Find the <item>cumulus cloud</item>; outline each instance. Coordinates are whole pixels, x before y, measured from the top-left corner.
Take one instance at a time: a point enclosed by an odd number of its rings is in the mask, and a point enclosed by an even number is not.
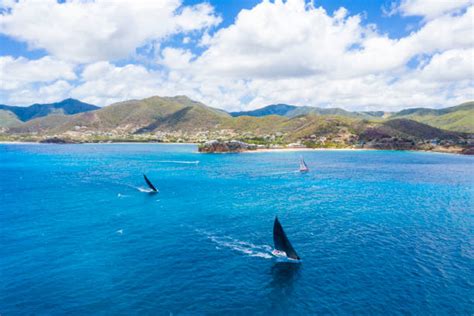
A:
[[[214,32],[203,32],[201,37],[187,34],[188,30],[199,30],[215,24],[218,19],[210,6],[206,4],[170,10],[174,25],[180,25],[184,42],[193,44],[182,47],[172,47],[150,39],[158,36],[138,32],[140,40],[130,40],[126,32],[118,32],[128,44],[127,53],[143,44],[160,49],[149,63],[117,66],[110,60],[92,62],[80,67],[76,77],[55,77],[50,80],[69,80],[68,95],[94,104],[105,105],[118,101],[155,95],[169,96],[183,94],[212,106],[232,110],[251,109],[273,103],[284,103],[330,107],[337,106],[352,110],[396,110],[408,107],[444,107],[474,99],[473,32],[474,8],[471,2],[458,1],[456,5],[440,5],[421,13],[415,10],[417,1],[404,1],[395,5],[401,15],[422,15],[425,19],[418,29],[401,38],[393,38],[379,31],[376,25],[367,24],[362,15],[352,14],[343,8],[330,13],[302,0],[283,1],[263,1],[251,9],[241,11],[233,23]],[[110,59],[109,49],[115,51],[114,45],[123,41],[106,35],[111,44],[90,54],[97,57],[102,53]],[[203,23],[188,17],[199,12],[198,16],[207,17]],[[160,4],[174,8],[179,2],[168,1]],[[91,5],[89,3],[68,2],[69,5]],[[87,53],[76,47],[70,52]],[[109,19],[105,14],[104,24],[114,19]],[[192,51],[192,45],[199,45],[198,49]],[[92,37],[95,44],[101,42]],[[40,89],[36,85],[30,89]]]
[[[337,78],[347,78],[370,74],[376,74],[404,67],[409,60],[419,54],[425,54],[455,47],[469,47],[474,45],[474,38],[472,32],[472,22],[474,18],[474,7],[470,7],[462,16],[444,16],[428,23],[420,30],[400,39],[391,39],[387,35],[379,33],[373,26],[363,26],[359,15],[350,16],[345,9],[340,9],[330,16],[323,8],[308,7],[303,0],[294,0],[285,2],[263,2],[250,10],[242,11],[233,25],[219,31],[205,42],[209,47],[195,62],[195,66],[205,73],[244,78],[275,78],[308,76],[317,74]]]
[[[404,16],[421,16],[427,19],[432,19],[444,14],[449,13],[457,12],[465,8],[474,3],[472,0],[440,0],[436,1],[430,0],[402,0],[398,3],[393,1],[391,7],[388,11],[388,15],[393,15],[398,13]]]
[[[134,0],[109,1],[105,0],[90,1],[72,0],[61,3],[55,0],[36,1],[32,0],[21,0],[2,3],[4,9],[0,17],[0,32],[19,40],[27,42],[31,48],[40,48],[61,59],[79,62],[91,62],[105,60],[114,60],[126,57],[135,52],[135,49],[152,40],[161,40],[173,34],[204,29],[219,24],[221,20],[214,12],[212,7],[207,4],[200,4],[192,6],[181,6],[181,0],[162,0],[158,1]]]
[[[61,79],[71,80],[76,78],[73,65],[69,63],[52,58],[47,56],[36,60],[30,60],[23,57],[15,58],[8,56],[0,56],[0,90],[11,90],[20,88],[25,85],[37,82],[49,82]]]
[[[372,25],[363,25],[361,15],[350,15],[343,7],[330,15],[322,8],[309,7],[303,0],[263,2],[251,9],[240,12],[234,24],[202,39],[202,44],[208,48],[203,54],[191,60],[187,58],[185,70],[176,66],[182,62],[167,62],[171,75],[168,81],[180,80],[180,87],[196,87],[202,100],[227,109],[249,109],[272,103],[286,102],[299,105],[340,106],[350,109],[392,109],[417,106],[444,106],[471,99],[473,95],[468,88],[473,87],[472,50],[474,39],[472,32],[472,22],[474,18],[474,7],[470,6],[460,15],[445,14],[426,22],[419,30],[399,39],[393,39],[381,33]],[[414,70],[406,65],[413,59],[424,60],[423,64]],[[211,95],[221,99],[213,101]]]
[[[2,102],[10,104],[28,104],[38,102],[51,102],[66,96],[71,86],[66,80],[73,80],[77,78],[73,64],[56,59],[48,56],[34,60],[30,60],[23,57],[0,56],[0,95]]]
[[[35,103],[52,103],[67,98],[72,87],[67,81],[63,80],[57,80],[57,81],[50,83],[33,84],[23,87],[8,95],[8,104],[25,105],[29,105]],[[2,94],[2,90],[0,90],[0,95]]]
[[[455,49],[436,54],[432,57],[430,62],[421,70],[421,78],[426,81],[433,81],[433,77],[437,81],[448,82],[468,80],[474,80],[474,48],[470,48],[468,49]]]
[[[169,68],[178,69],[182,70],[183,69],[188,69],[190,65],[190,61],[194,56],[190,51],[181,49],[167,47],[167,48],[163,49],[162,58],[159,58],[158,62],[163,65]]]
[[[153,72],[148,70],[142,66],[130,64],[122,67],[118,67],[108,62],[99,62],[91,64],[84,68],[80,78],[79,83],[70,93],[72,97],[103,106],[119,101],[142,98],[148,96],[157,95],[158,89],[161,81],[161,75],[157,72]]]

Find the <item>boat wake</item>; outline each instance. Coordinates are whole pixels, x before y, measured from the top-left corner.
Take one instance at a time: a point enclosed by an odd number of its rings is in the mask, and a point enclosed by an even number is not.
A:
[[[152,190],[152,189],[140,187],[133,187],[136,189],[141,192],[148,193],[155,193],[157,192]]]
[[[281,263],[279,262],[286,263],[300,263],[301,261],[301,259],[293,259],[288,257],[285,252],[280,251],[275,249],[271,253],[274,257],[276,261],[276,262]]]
[[[256,245],[252,243],[235,239],[229,236],[218,236],[208,232],[201,230],[196,230],[197,232],[206,236],[210,240],[214,243],[218,245],[217,248],[221,247],[228,248],[235,251],[239,252],[252,257],[258,257],[266,259],[272,259],[274,255],[270,254],[273,249],[270,245]]]
[[[181,164],[195,164],[195,165],[199,164],[200,161],[182,161],[166,160],[162,160],[160,161],[155,161],[158,163],[164,163]]]
[[[293,171],[277,172],[271,173],[267,173],[267,175],[282,175],[289,174],[298,173],[301,171],[297,170],[291,170]]]

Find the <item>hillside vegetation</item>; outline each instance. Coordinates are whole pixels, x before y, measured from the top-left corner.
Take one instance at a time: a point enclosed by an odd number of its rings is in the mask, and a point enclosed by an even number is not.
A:
[[[270,105],[257,110],[231,113],[231,115],[236,117],[245,116],[262,117],[270,115],[279,115],[292,118],[303,115],[313,114],[325,116],[335,116],[380,121],[386,119],[406,118],[412,120],[442,129],[460,132],[474,133],[474,102],[468,102],[457,106],[441,109],[416,108],[403,110],[395,113],[379,111],[353,112],[337,108],[321,108],[306,106],[302,106],[298,107],[293,105],[283,104]]]
[[[177,141],[204,142],[211,139],[236,139],[259,145],[269,146],[291,144],[298,144],[310,147],[359,147],[399,149],[429,149],[434,146],[469,146],[474,136],[468,133],[471,129],[472,103],[442,110],[412,109],[389,115],[379,112],[350,112],[340,109],[317,109],[295,108],[283,106],[264,110],[265,113],[286,111],[284,115],[233,115],[192,100],[184,96],[170,97],[159,97],[155,96],[141,100],[133,100],[116,103],[106,107],[73,115],[55,114],[34,118],[20,124],[8,114],[5,125],[3,138],[18,140],[43,140],[49,138],[60,138],[83,142],[98,141]],[[449,131],[435,126],[449,124],[458,129]],[[433,127],[421,121],[434,122]],[[297,110],[305,114],[296,115]],[[457,118],[448,120],[447,116]]]
[[[409,119],[443,129],[453,131],[472,133],[474,133],[474,102],[468,102],[457,106],[448,108],[435,110],[436,109],[423,109],[423,108],[403,110],[390,116],[393,118],[405,118]]]
[[[0,129],[5,128],[7,128],[19,125],[21,122],[15,114],[10,111],[6,110],[0,110]]]

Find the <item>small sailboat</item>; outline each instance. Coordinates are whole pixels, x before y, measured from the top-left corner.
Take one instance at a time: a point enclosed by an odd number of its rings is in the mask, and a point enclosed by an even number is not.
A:
[[[309,170],[309,169],[304,160],[303,157],[301,157],[299,169],[300,172],[308,172]]]
[[[156,188],[147,177],[144,173],[143,175],[144,179],[147,184],[152,191],[153,192],[158,192],[158,190]]]
[[[278,257],[285,256],[288,258],[295,260],[300,260],[300,258],[297,254],[287,237],[277,217],[275,218],[273,229],[273,237],[275,250],[271,253]]]

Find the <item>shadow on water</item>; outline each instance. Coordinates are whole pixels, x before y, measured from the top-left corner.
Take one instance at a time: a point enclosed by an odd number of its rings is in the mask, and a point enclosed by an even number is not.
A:
[[[293,291],[300,274],[301,265],[300,263],[282,262],[275,262],[271,268],[271,281],[268,286],[270,289],[269,295],[270,303],[270,308],[273,313],[286,313],[290,308],[290,303]]]

